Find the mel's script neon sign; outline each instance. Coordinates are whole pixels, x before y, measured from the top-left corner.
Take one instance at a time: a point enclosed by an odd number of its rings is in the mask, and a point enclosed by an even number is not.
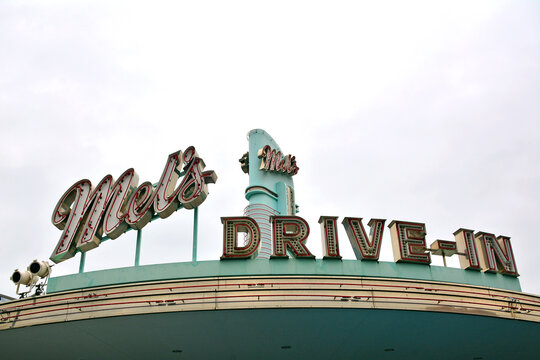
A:
[[[161,218],[166,218],[180,207],[192,209],[203,203],[208,194],[207,183],[216,183],[217,177],[214,171],[204,171],[205,163],[198,155],[195,149],[192,145],[184,151],[178,151],[170,154],[160,179],[156,186],[147,181],[138,186],[139,177],[133,168],[128,169],[115,181],[111,175],[106,175],[94,188],[89,180],[85,179],[78,181],[67,190],[58,202],[53,212],[52,223],[63,232],[50,258],[56,264],[74,256],[77,251],[84,252],[98,247],[104,235],[112,239],[119,237],[130,227],[134,229],[142,229],[156,213]],[[176,185],[180,177],[184,177],[177,188]]]

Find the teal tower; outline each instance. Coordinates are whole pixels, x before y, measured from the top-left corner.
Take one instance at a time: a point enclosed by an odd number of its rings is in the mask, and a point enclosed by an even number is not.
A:
[[[278,215],[295,215],[298,210],[295,201],[294,186],[292,177],[298,170],[294,156],[284,155],[279,146],[267,132],[261,129],[255,129],[248,132],[249,150],[240,160],[243,171],[249,174],[249,185],[246,189],[245,196],[249,203],[244,211],[244,215],[253,218],[259,226],[261,231],[261,245],[257,258],[269,259],[272,252],[272,229],[270,217]]]

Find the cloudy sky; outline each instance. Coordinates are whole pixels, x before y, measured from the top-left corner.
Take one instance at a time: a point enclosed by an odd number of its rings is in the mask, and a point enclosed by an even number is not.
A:
[[[221,216],[241,216],[247,203],[243,196],[248,180],[237,161],[247,149],[246,133],[253,128],[263,128],[273,136],[285,152],[296,155],[300,171],[295,177],[297,203],[312,229],[308,245],[318,258],[322,257],[317,219],[320,215],[347,216],[426,222],[428,244],[437,239],[453,240],[452,232],[462,227],[511,237],[523,291],[540,294],[540,235],[540,3],[536,1],[290,1],[263,2],[2,1],[0,5],[0,185],[2,192],[0,212],[0,293],[13,296],[16,289],[8,279],[15,268],[24,268],[35,258],[47,260],[62,233],[51,224],[51,214],[60,196],[75,182],[86,177],[96,184],[108,173],[116,177],[133,166],[143,181],[158,182],[168,154],[194,145],[206,163],[220,177],[200,210],[199,260],[217,260],[221,253]],[[182,209],[166,220],[153,222],[143,230],[142,264],[191,260],[192,212]],[[130,232],[87,253],[86,270],[133,265],[136,232]],[[78,256],[53,267],[53,276],[78,272]],[[384,231],[381,260],[392,261],[389,230]],[[344,232],[340,227],[341,250],[345,258],[355,258]],[[443,264],[439,256],[433,256],[433,265]],[[453,257],[448,264],[458,267],[458,260]]]

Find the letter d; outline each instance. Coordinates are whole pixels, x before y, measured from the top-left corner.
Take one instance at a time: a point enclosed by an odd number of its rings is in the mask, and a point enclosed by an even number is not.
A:
[[[249,258],[256,257],[260,242],[260,230],[258,224],[251,217],[222,217],[221,221],[223,224],[223,254],[221,257],[222,260],[233,259],[247,259]],[[246,243],[242,246],[238,246],[238,233],[246,233]]]

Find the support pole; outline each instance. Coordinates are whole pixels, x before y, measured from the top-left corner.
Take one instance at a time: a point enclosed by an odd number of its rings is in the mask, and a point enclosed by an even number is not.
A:
[[[81,252],[80,262],[79,269],[79,273],[83,273],[84,272],[85,262],[86,252]]]
[[[138,229],[137,232],[136,248],[135,257],[134,266],[139,266],[140,258],[140,252],[142,233],[142,229]]]
[[[194,212],[193,236],[192,260],[194,262],[198,261],[197,260],[197,250],[198,230],[198,207],[195,207]]]

